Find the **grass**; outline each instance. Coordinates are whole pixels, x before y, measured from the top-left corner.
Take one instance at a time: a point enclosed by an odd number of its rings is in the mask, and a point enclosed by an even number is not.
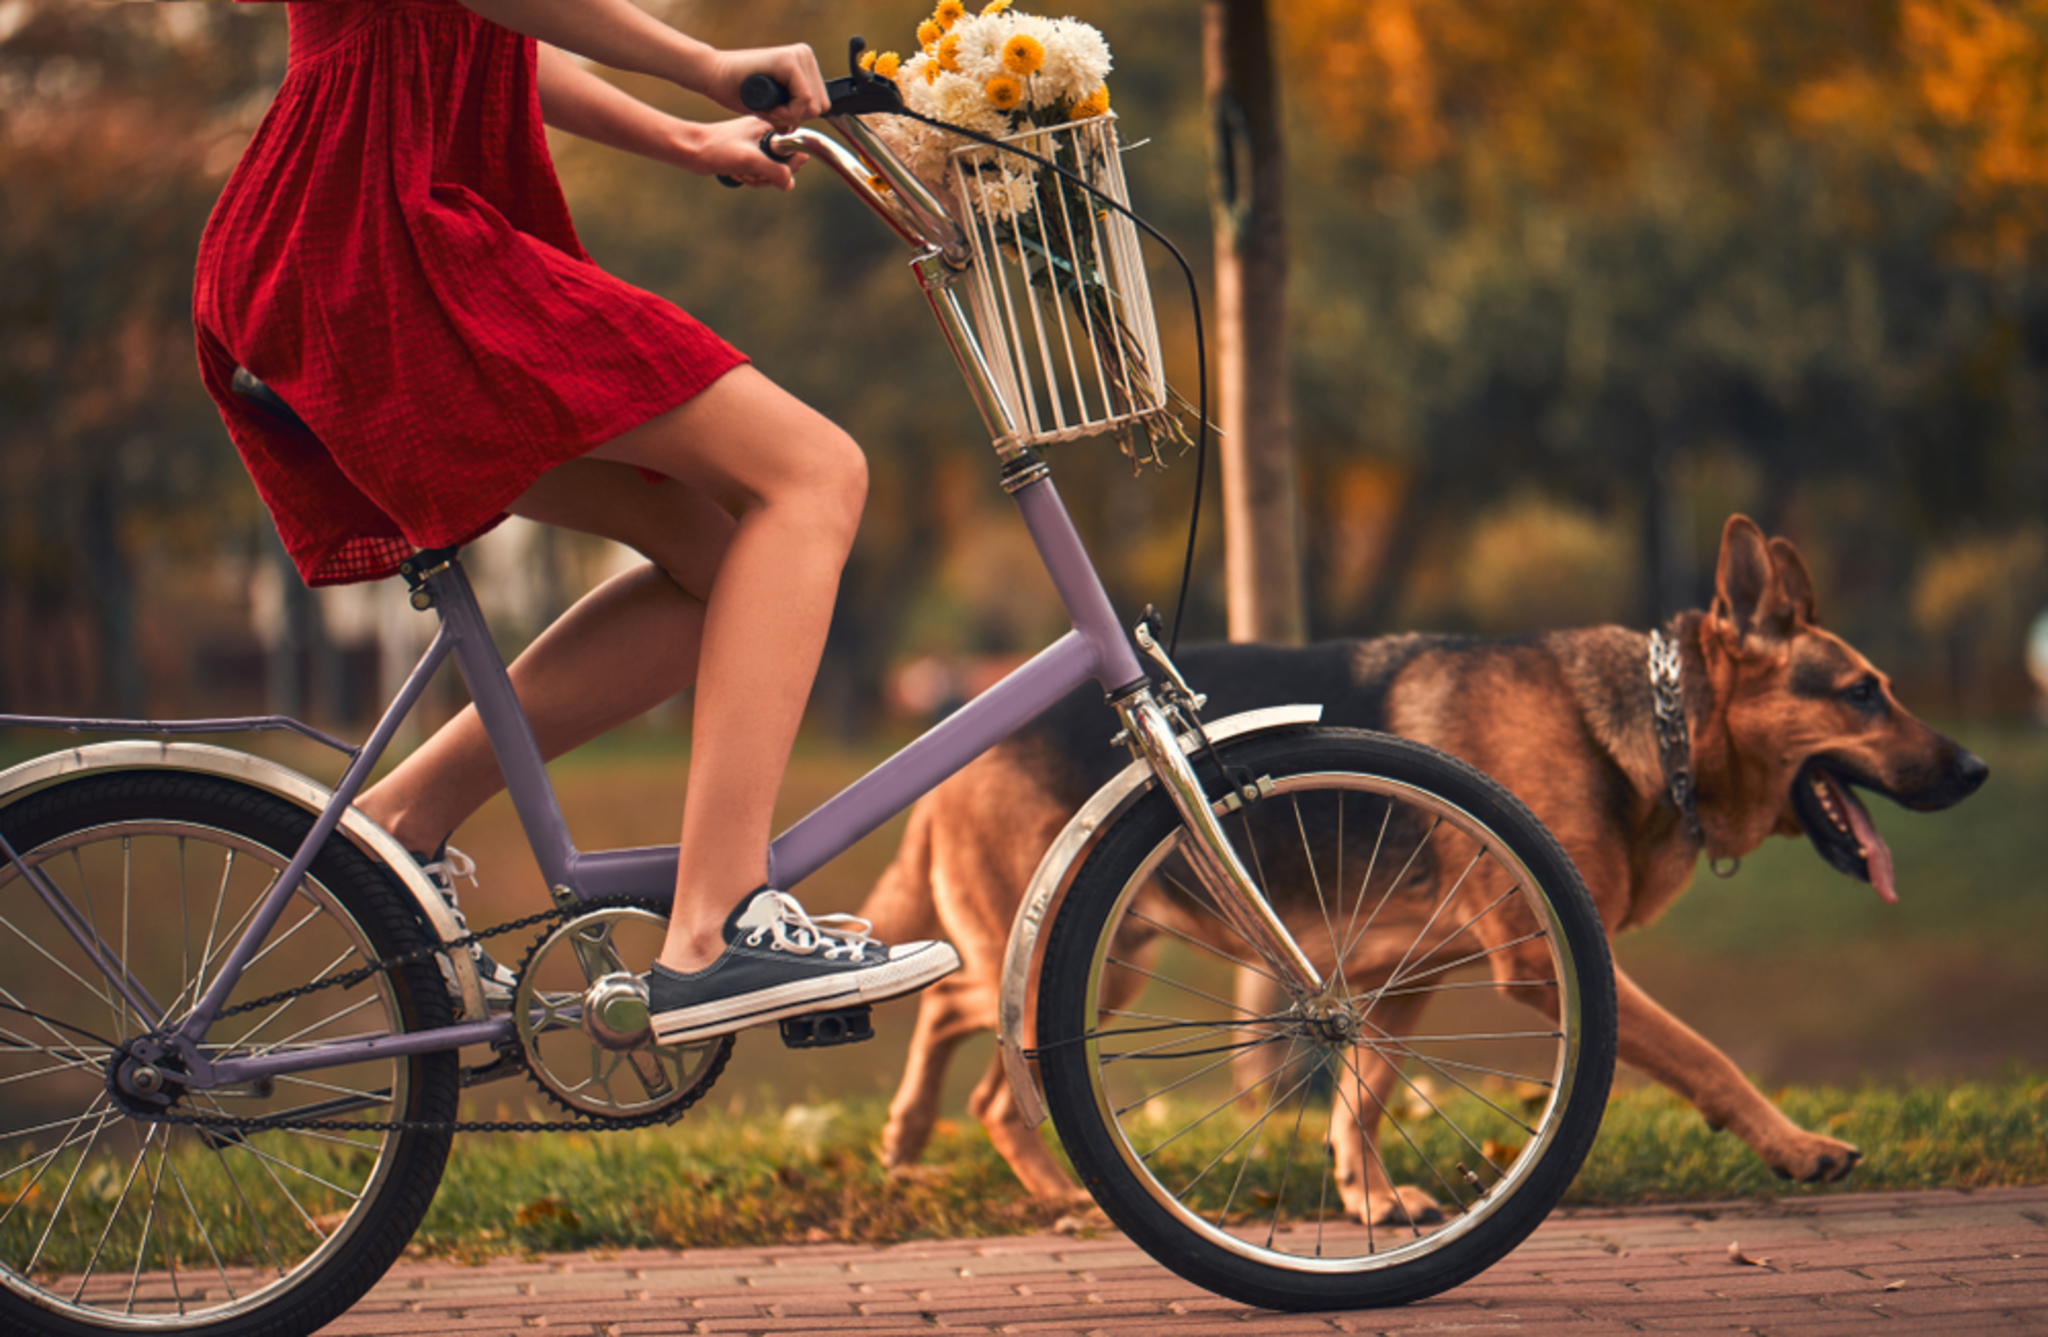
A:
[[[1047,1229],[1072,1210],[1027,1199],[978,1128],[943,1122],[922,1167],[908,1175],[889,1175],[873,1155],[885,1110],[879,1102],[832,1103],[736,1118],[694,1114],[673,1129],[596,1136],[476,1137],[462,1141],[416,1244],[426,1253],[470,1258],[495,1253],[648,1246],[727,1247],[830,1241],[885,1243],[912,1239],[976,1237]],[[2048,1183],[2048,1075],[2012,1066],[1996,1080],[1898,1086],[1792,1088],[1771,1094],[1793,1120],[1860,1144],[1867,1157],[1843,1186],[1815,1187],[1780,1183],[1733,1135],[1710,1133],[1695,1111],[1659,1088],[1631,1086],[1613,1096],[1597,1143],[1566,1201],[1608,1205],[1756,1197],[1794,1198],[1844,1192]]]
[[[412,1249],[414,1254],[474,1262],[496,1255],[649,1247],[744,1247],[831,1242],[879,1244],[915,1239],[982,1237],[1059,1228],[1091,1230],[1101,1218],[1028,1198],[978,1129],[942,1120],[923,1166],[907,1173],[885,1172],[874,1154],[885,1106],[871,1101],[798,1105],[760,1114],[695,1113],[675,1127],[614,1134],[498,1135],[462,1137]],[[1768,1197],[1793,1199],[1853,1191],[2048,1183],[2048,1075],[2014,1066],[1994,1081],[1788,1090],[1772,1094],[1793,1119],[1860,1143],[1867,1157],[1846,1185],[1820,1187],[1780,1184],[1733,1136],[1711,1134],[1692,1110],[1659,1089],[1632,1085],[1613,1096],[1598,1141],[1566,1202],[1607,1205]],[[184,1271],[262,1262],[268,1238],[305,1246],[297,1220],[246,1161],[241,1172],[258,1193],[217,1211],[203,1235],[174,1204],[157,1219],[147,1243],[137,1236],[139,1208],[111,1232],[116,1274],[140,1248],[154,1267],[168,1246]],[[194,1148],[163,1158],[98,1157],[66,1192],[72,1206],[40,1258],[39,1274],[73,1271],[91,1256],[124,1193],[157,1181],[214,1202],[223,1159]],[[288,1172],[295,1196],[320,1221],[342,1201],[316,1191],[311,1175],[359,1184],[362,1165],[331,1143],[303,1140],[271,1147],[302,1169]],[[44,1188],[4,1195],[0,1243],[9,1259],[28,1257],[75,1158],[67,1156]],[[1162,1160],[1167,1175],[1182,1182],[1237,1130],[1215,1126]],[[1262,1162],[1235,1192],[1249,1209],[1264,1212],[1287,1190],[1278,1157]],[[1299,1149],[1287,1214],[1320,1171],[1320,1146]]]

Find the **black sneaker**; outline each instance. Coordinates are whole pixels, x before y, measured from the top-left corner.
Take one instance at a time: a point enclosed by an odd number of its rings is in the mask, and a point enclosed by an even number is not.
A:
[[[870,922],[848,915],[811,916],[788,894],[763,887],[742,903],[726,921],[724,954],[702,971],[682,975],[657,963],[648,974],[650,1024],[658,1044],[690,1042],[809,1013],[878,1002],[922,989],[960,967],[960,958],[950,943],[923,941],[889,947],[869,935]]]
[[[454,885],[455,878],[464,878],[477,886],[474,859],[444,842],[433,855],[412,854],[422,871],[441,894],[455,920],[459,934],[466,935],[469,931]],[[486,1005],[509,1007],[518,978],[511,969],[495,961],[480,943],[471,943],[467,949],[475,965]],[[448,976],[451,990],[455,987],[452,968],[444,964],[443,971]]]

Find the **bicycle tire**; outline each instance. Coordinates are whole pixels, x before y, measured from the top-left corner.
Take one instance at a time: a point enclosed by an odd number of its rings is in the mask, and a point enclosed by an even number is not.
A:
[[[103,1076],[112,1047],[144,1034],[146,1028],[10,865],[0,862],[0,927],[22,964],[0,991],[0,1149],[0,1332],[75,1337],[137,1331],[231,1337],[300,1337],[330,1323],[375,1284],[407,1244],[435,1195],[453,1140],[450,1131],[209,1130],[133,1117],[111,1103]],[[172,769],[82,776],[32,793],[0,810],[0,828],[27,862],[40,867],[168,1015],[188,1010],[262,891],[291,860],[314,817],[283,800],[230,780]],[[346,839],[330,839],[228,1000],[229,1006],[432,944],[432,932],[396,880]],[[453,1051],[287,1074],[238,1092],[181,1092],[171,1108],[187,1114],[446,1121],[455,1118],[460,1076]],[[216,1053],[273,1049],[366,1032],[420,1030],[451,1024],[449,987],[432,959],[218,1021],[205,1042]]]
[[[1050,926],[1038,988],[1036,1050],[1052,1121],[1082,1183],[1113,1222],[1158,1262],[1208,1290],[1253,1305],[1284,1310],[1373,1308],[1411,1302],[1451,1288],[1500,1260],[1547,1216],[1569,1185],[1597,1133],[1613,1071],[1616,1026],[1612,966],[1601,925],[1574,866],[1545,828],[1504,789],[1464,763],[1407,740],[1352,729],[1314,728],[1241,740],[1219,749],[1224,763],[1271,792],[1223,819],[1237,853],[1329,985],[1322,999],[1297,1004],[1208,904],[1175,850],[1187,834],[1167,795],[1154,791],[1113,822],[1077,872]],[[1464,1017],[1508,1009],[1515,1017],[1502,1030],[1486,1019],[1417,1031],[1424,1005]],[[1547,1011],[1550,1029],[1513,1030]]]

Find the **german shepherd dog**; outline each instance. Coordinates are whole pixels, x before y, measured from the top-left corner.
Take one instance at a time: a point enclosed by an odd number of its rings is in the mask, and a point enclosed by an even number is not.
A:
[[[1712,607],[1680,614],[1656,634],[1605,626],[1502,641],[1415,635],[1296,648],[1226,645],[1191,648],[1180,661],[1190,681],[1210,695],[1209,718],[1269,705],[1319,701],[1327,724],[1379,730],[1423,742],[1464,760],[1501,782],[1547,826],[1580,870],[1608,936],[1653,921],[1687,886],[1700,859],[1735,860],[1772,835],[1805,834],[1826,861],[1894,901],[1892,859],[1855,790],[1871,790],[1913,810],[1941,810],[1974,792],[1987,776],[1986,764],[1900,707],[1885,676],[1848,644],[1822,629],[1807,568],[1792,544],[1735,515],[1724,526]],[[883,1160],[900,1168],[918,1160],[935,1120],[944,1068],[962,1038],[995,1026],[1002,956],[1015,911],[1042,854],[1077,807],[1127,759],[1108,745],[1114,717],[1089,687],[944,784],[914,807],[901,848],[862,909],[886,941],[943,936],[960,947],[964,968],[924,993],[905,1071],[883,1134]],[[1619,1057],[1687,1098],[1715,1129],[1732,1129],[1782,1178],[1818,1183],[1843,1178],[1861,1157],[1854,1145],[1797,1127],[1747,1081],[1731,1060],[1618,971]],[[1018,1114],[999,1055],[973,1092],[969,1106],[1027,1190],[1044,1199],[1070,1198],[1078,1192]],[[1417,1188],[1386,1183],[1370,1153],[1374,1127],[1335,1141],[1335,1171],[1348,1213],[1375,1222],[1431,1219],[1436,1205]]]

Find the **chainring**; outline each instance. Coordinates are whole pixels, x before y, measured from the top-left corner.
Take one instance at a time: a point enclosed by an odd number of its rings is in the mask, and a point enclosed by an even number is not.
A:
[[[530,1080],[554,1106],[598,1125],[629,1127],[676,1120],[701,1098],[721,1075],[735,1046],[729,1034],[696,1044],[661,1046],[649,1041],[627,1050],[606,1049],[586,1034],[581,1024],[583,990],[595,973],[628,969],[627,958],[651,957],[666,929],[667,913],[660,903],[647,898],[619,897],[588,901],[578,912],[534,941],[521,964],[511,1006],[521,1059]],[[620,953],[620,934],[628,937],[627,954]]]

